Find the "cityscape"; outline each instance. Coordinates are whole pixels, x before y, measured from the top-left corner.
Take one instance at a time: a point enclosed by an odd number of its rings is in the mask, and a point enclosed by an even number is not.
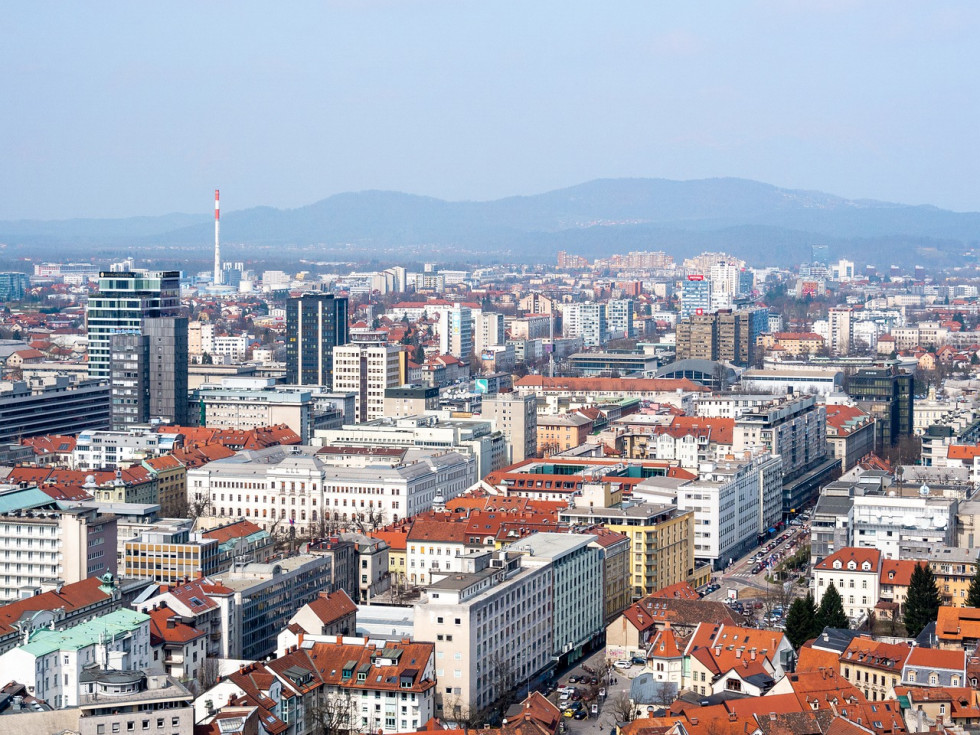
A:
[[[951,0],[928,6],[845,3],[498,3],[366,2],[330,3],[5,7],[0,88],[9,102],[0,151],[0,733],[78,735],[980,735],[980,199],[976,187],[976,38],[980,8]]]

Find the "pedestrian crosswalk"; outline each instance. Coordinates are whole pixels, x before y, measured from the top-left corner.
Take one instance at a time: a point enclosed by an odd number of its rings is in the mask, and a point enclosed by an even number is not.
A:
[[[749,571],[745,571],[741,572],[738,572],[727,575],[728,577],[745,578],[753,577],[754,575]]]

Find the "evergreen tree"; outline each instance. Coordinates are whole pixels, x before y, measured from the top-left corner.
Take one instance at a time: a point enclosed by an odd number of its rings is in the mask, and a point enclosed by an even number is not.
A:
[[[835,585],[831,581],[822,598],[817,614],[817,620],[821,630],[826,627],[847,629],[851,626],[843,606],[843,600]]]
[[[904,612],[904,622],[907,634],[911,637],[916,637],[928,623],[936,620],[941,603],[941,599],[933,572],[925,563],[917,564],[911,576]]]
[[[785,634],[793,646],[798,649],[805,642],[819,635],[821,629],[818,625],[817,608],[812,593],[808,593],[805,597],[794,600],[789,609],[785,624]]]
[[[978,565],[977,571],[974,577],[971,581],[966,602],[966,606],[971,607],[980,607],[980,565]]]

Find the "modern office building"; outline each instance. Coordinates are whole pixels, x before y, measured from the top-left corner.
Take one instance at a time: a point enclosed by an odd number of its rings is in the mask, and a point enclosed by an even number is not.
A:
[[[845,388],[848,394],[857,401],[859,407],[871,414],[876,420],[876,452],[880,453],[889,447],[897,445],[902,436],[910,436],[914,431],[914,398],[912,374],[900,371],[893,363],[876,367],[860,369],[846,379]]]
[[[164,271],[158,272],[136,271],[132,272],[100,272],[98,284],[99,291],[88,298],[86,309],[89,377],[109,379],[111,371],[110,364],[110,339],[113,334],[124,333],[142,333],[144,319],[155,317],[177,316],[180,306],[180,271]]]
[[[203,383],[192,395],[191,401],[199,413],[196,417],[201,425],[211,428],[222,428],[248,430],[263,426],[287,425],[305,442],[309,440],[315,427],[315,403],[312,389],[307,387],[276,385],[274,378],[224,378],[220,384]]]
[[[121,333],[110,336],[110,380],[112,429],[118,431],[124,431],[133,426],[146,424],[149,420],[149,353],[147,337],[137,333]]]
[[[333,382],[333,349],[337,346],[347,344],[349,340],[348,315],[348,301],[346,297],[337,297],[331,294],[315,293],[305,293],[299,297],[288,299],[286,306],[286,382],[293,385],[312,385],[331,386]]]
[[[84,379],[76,381],[73,377],[59,376],[43,378],[32,378],[27,381],[0,381],[0,443],[18,442],[24,438],[49,434],[74,435],[86,429],[110,429],[110,387],[107,381]]]
[[[436,716],[449,720],[460,720],[485,710],[520,684],[529,682],[554,665],[554,569],[551,563],[530,564],[532,557],[518,552],[486,551],[467,555],[461,562],[463,571],[447,574],[429,586],[414,609],[414,632],[417,640],[435,641],[437,680]],[[601,602],[603,596],[593,594],[598,578],[591,578],[592,596]]]
[[[701,274],[688,275],[682,285],[680,315],[683,320],[688,317],[710,313],[712,309],[712,281]]]
[[[23,300],[30,286],[30,278],[28,274],[15,272],[2,272],[0,275],[0,302],[15,301]]]

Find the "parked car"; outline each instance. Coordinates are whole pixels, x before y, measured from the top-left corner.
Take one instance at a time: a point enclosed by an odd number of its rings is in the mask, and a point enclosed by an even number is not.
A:
[[[578,720],[582,720],[588,718],[588,713],[584,710],[580,710],[574,714],[574,719]]]
[[[621,670],[628,669],[632,666],[630,661],[621,660],[613,663],[614,668],[621,669]]]

